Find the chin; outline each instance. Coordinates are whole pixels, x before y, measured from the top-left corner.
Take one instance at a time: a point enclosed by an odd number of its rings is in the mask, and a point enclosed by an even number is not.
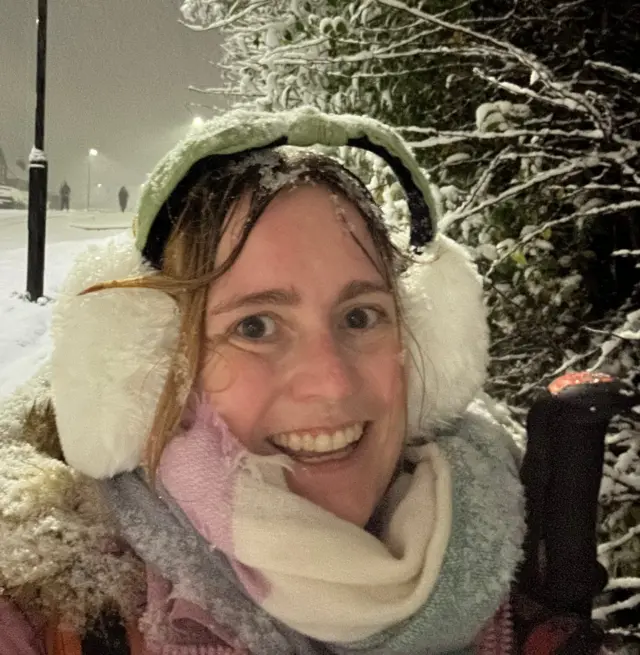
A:
[[[345,456],[339,459],[316,464],[310,463],[295,462],[292,470],[284,472],[290,490],[297,495],[304,498],[345,521],[362,528],[368,524],[386,490],[394,472],[392,467],[380,466],[380,460],[389,461],[396,458],[396,453],[387,452],[389,448],[382,447],[375,431],[366,431],[355,449]]]

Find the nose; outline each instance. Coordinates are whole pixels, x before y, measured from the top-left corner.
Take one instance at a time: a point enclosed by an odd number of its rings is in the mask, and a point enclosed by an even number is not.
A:
[[[355,354],[348,351],[330,333],[316,337],[305,344],[301,344],[296,355],[296,362],[291,380],[291,388],[294,399],[299,401],[320,400],[335,402],[346,399],[354,394],[358,386],[357,366],[354,360]]]

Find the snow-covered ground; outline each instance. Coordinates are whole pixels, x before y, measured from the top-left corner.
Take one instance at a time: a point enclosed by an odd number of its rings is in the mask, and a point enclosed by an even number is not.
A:
[[[34,372],[46,357],[50,345],[48,331],[51,313],[51,304],[30,303],[18,296],[26,291],[27,231],[27,210],[0,210],[0,398],[4,397]],[[85,248],[88,243],[103,239],[127,228],[132,221],[132,213],[74,212],[49,211],[47,215],[47,242],[45,260],[45,295],[53,298],[76,254]]]

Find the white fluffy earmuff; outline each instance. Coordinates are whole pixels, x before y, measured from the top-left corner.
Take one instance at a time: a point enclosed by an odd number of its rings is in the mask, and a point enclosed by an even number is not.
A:
[[[485,383],[488,360],[489,335],[480,277],[465,248],[446,236],[439,234],[408,271],[401,282],[402,304],[407,324],[405,337],[408,386],[408,437],[423,437],[429,434],[434,426],[441,425],[459,416]]]
[[[54,306],[52,320],[51,386],[58,430],[63,453],[70,466],[94,478],[104,478],[135,469],[140,463],[144,445],[150,430],[158,401],[169,372],[170,363],[177,343],[180,315],[174,300],[163,292],[147,289],[123,289],[103,290],[81,295],[82,291],[99,282],[125,279],[150,273],[153,269],[143,261],[130,233],[124,233],[97,245],[92,245],[76,259]]]

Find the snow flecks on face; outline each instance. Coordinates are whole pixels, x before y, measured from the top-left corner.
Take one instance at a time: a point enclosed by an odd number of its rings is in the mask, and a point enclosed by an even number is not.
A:
[[[352,223],[349,222],[346,216],[344,205],[344,199],[338,194],[334,192],[331,192],[330,196],[332,204],[334,208],[336,218],[341,222],[343,226],[348,232],[352,234],[355,232],[355,228]]]
[[[259,186],[262,191],[274,194],[281,190],[297,188],[303,186],[314,186],[323,183],[315,178],[304,156],[308,151],[288,146],[283,146],[276,149],[268,149],[254,152],[245,157],[230,169],[235,175],[241,175],[254,166],[259,169]],[[334,171],[342,188],[350,191],[332,191],[331,195],[336,212],[336,217],[340,219],[350,233],[354,233],[354,226],[348,223],[345,218],[345,202],[350,202],[363,213],[383,219],[383,212],[366,190],[358,188],[348,170],[336,168]],[[285,172],[280,169],[283,155],[289,164],[289,169]],[[300,159],[300,165],[296,166],[296,159]]]
[[[346,200],[344,195],[336,192],[331,192],[330,196],[334,210],[335,217],[340,224],[343,230],[348,234],[353,237],[357,234],[358,230],[352,219],[349,219],[347,215],[348,213],[345,206]],[[357,207],[361,208],[361,205],[354,203]],[[380,211],[377,208],[376,206],[376,211]]]

